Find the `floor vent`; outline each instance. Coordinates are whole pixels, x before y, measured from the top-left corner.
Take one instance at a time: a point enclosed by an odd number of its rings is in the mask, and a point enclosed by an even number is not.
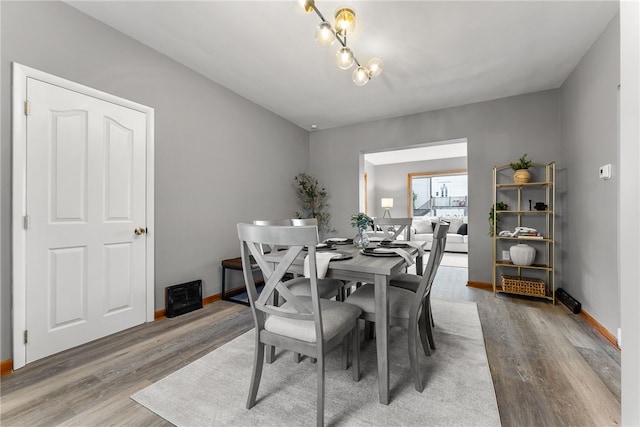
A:
[[[166,288],[165,295],[166,306],[165,309],[165,315],[169,318],[184,314],[201,308],[203,307],[202,300],[202,280],[197,280],[191,282],[175,285]]]

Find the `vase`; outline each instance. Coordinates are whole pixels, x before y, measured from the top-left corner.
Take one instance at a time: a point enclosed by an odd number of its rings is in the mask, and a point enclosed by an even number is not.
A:
[[[369,244],[370,240],[368,235],[366,232],[366,228],[358,228],[358,232],[354,238],[353,241],[354,246],[355,246],[360,249],[365,249]]]
[[[518,265],[527,266],[532,265],[535,258],[536,252],[535,248],[525,244],[518,244],[511,246],[509,252],[511,260],[513,264]]]
[[[514,183],[517,184],[521,184],[528,183],[530,180],[531,176],[530,172],[526,169],[519,169],[514,172]]]

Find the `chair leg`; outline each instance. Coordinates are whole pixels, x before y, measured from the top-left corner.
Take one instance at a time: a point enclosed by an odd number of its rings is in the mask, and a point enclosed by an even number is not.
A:
[[[364,339],[367,340],[371,340],[375,338],[375,330],[374,323],[370,321],[365,320]]]
[[[358,382],[360,378],[360,374],[359,353],[360,348],[359,329],[359,321],[357,318],[355,322],[355,327],[352,333],[352,345],[353,349],[352,362],[352,376],[354,381]]]
[[[271,364],[274,362],[275,358],[275,347],[273,346],[267,345],[266,348],[266,362],[267,364]]]
[[[435,342],[433,336],[433,326],[432,328],[433,323],[432,319],[433,319],[430,303],[429,301],[425,304],[425,308],[428,313],[425,317],[424,323],[426,327],[426,331],[430,345],[432,350],[436,350]]]
[[[259,342],[259,337],[257,337],[254,355],[254,363],[252,376],[251,381],[249,394],[246,405],[247,409],[251,409],[256,403],[256,398],[261,378],[261,376],[264,364],[264,353],[265,345]]]
[[[318,359],[317,368],[317,427],[324,427],[324,410],[325,388],[324,356],[324,354],[320,354]]]
[[[423,310],[418,321],[419,333],[420,338],[423,350],[426,356],[431,356],[431,350],[428,335],[428,330],[430,326],[429,322],[428,317],[424,309]]]
[[[416,336],[417,332],[417,323],[410,322],[408,330],[408,348],[410,360],[410,365],[414,382],[415,389],[421,393],[423,390],[418,359],[418,352]]]
[[[342,344],[342,367],[343,371],[348,369],[349,347],[349,340],[350,334],[348,334],[344,336]]]

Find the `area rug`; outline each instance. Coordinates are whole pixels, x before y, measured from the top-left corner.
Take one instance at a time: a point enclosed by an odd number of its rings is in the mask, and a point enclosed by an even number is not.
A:
[[[379,404],[378,395],[375,340],[364,341],[361,348],[361,380],[352,382],[350,370],[341,370],[340,348],[327,356],[326,371],[325,424],[343,426],[499,426],[500,422],[495,394],[488,365],[476,303],[434,300],[432,304],[436,324],[434,340],[438,349],[429,357],[422,355],[420,360],[425,386],[423,393],[415,391],[410,374],[406,331],[396,327],[390,329],[390,404]],[[250,411],[245,408],[253,356],[253,329],[216,350],[132,396],[135,401],[177,426],[291,426],[314,425],[316,420],[316,365],[305,359],[296,365],[290,352],[280,352],[273,364],[265,366],[256,404]]]
[[[445,252],[440,265],[445,266],[455,267],[468,268],[468,253],[461,253]]]

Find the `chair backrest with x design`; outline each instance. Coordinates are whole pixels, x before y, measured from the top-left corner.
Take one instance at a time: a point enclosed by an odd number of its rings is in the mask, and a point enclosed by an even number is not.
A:
[[[244,263],[252,255],[261,270],[265,284],[260,295],[257,292],[253,275],[246,271],[244,276],[257,330],[262,330],[267,315],[271,315],[300,320],[316,321],[316,337],[322,342],[322,329],[317,282],[316,247],[318,242],[316,226],[271,226],[244,224],[238,224],[238,235],[241,242],[241,255]],[[285,275],[306,245],[308,250],[311,294],[311,308],[296,296],[282,283]],[[271,257],[268,261],[261,249],[264,245],[286,249],[279,251],[277,257]],[[284,309],[273,303],[276,291],[288,303]]]
[[[373,220],[374,224],[374,230],[379,233],[378,228],[383,233],[385,238],[395,240],[402,234],[405,240],[410,240],[411,234],[410,232],[412,223],[412,218],[376,218]]]

